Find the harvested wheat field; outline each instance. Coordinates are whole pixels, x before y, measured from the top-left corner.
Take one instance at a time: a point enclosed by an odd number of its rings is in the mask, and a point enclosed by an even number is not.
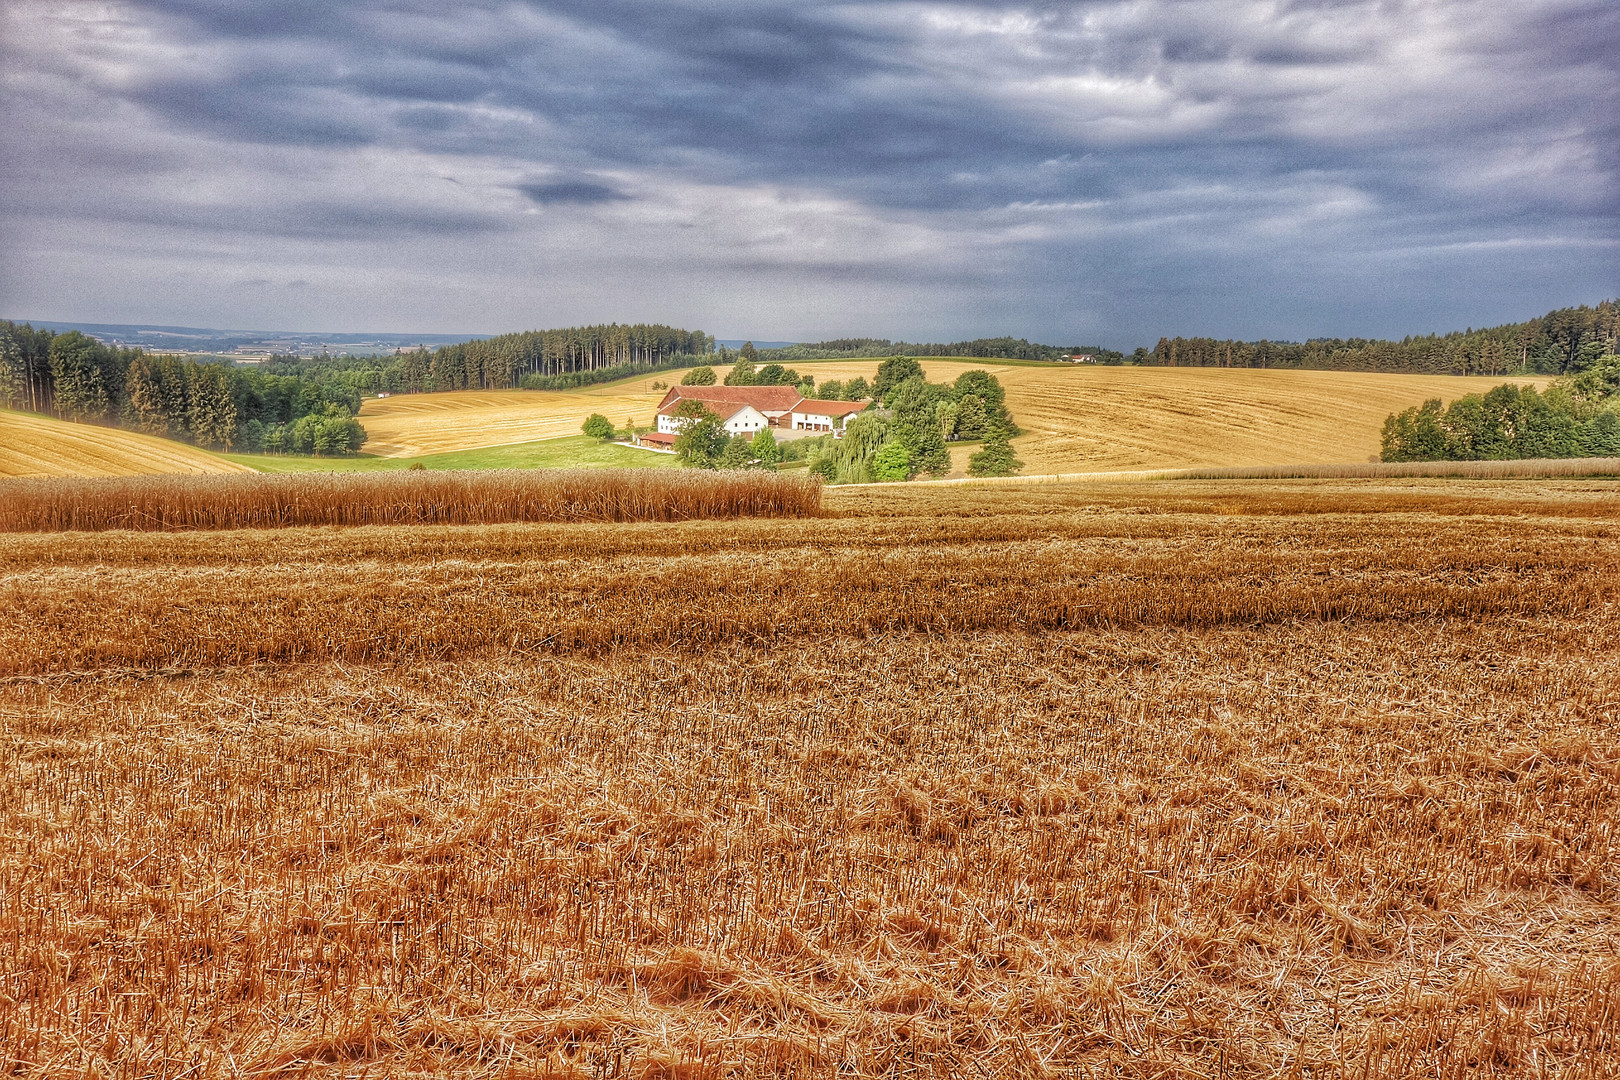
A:
[[[384,457],[412,457],[577,435],[586,417],[599,412],[618,426],[631,419],[640,424],[651,424],[663,392],[626,390],[616,385],[573,391],[496,390],[394,395],[386,399],[367,399],[359,416],[368,433],[366,453]]]
[[[123,476],[151,474],[249,473],[249,468],[175,441],[111,428],[76,423],[0,409],[0,477],[43,476]]]
[[[1544,385],[1548,380],[1291,370],[1047,365],[1002,365],[943,358],[921,362],[931,381],[953,380],[963,371],[978,369],[992,372],[1006,389],[1008,407],[1024,432],[1013,444],[1028,474],[1196,467],[1362,462],[1379,453],[1381,429],[1387,416],[1436,396],[1448,400],[1510,382]],[[819,380],[875,377],[878,361],[797,365]],[[974,446],[953,448],[953,463],[961,473]]]
[[[1547,380],[1277,370],[996,364],[992,362],[950,359],[921,362],[930,380],[951,380],[965,370],[990,370],[1006,387],[1008,405],[1025,434],[1013,442],[1027,473],[1061,473],[1210,466],[1244,466],[1365,461],[1379,452],[1381,428],[1386,416],[1436,396],[1447,400],[1484,391],[1505,381],[1544,384]],[[578,391],[472,391],[393,397],[365,402],[361,416],[370,436],[366,452],[392,457],[454,451],[577,434],[586,416],[598,411],[614,422],[650,423],[665,390],[652,388],[678,382],[683,372],[677,370]],[[820,381],[875,376],[879,360],[798,363],[794,367]],[[963,445],[952,453],[957,472],[962,472],[973,447]]]
[[[515,524],[0,535],[0,1019],[0,1052],[15,1075],[134,1076],[1546,1076],[1620,1076],[1620,876],[1614,861],[1620,785],[1620,482],[1407,479],[833,489],[819,518],[638,524]]]

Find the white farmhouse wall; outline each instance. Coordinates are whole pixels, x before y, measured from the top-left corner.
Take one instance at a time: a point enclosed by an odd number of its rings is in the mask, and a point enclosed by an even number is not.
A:
[[[748,405],[727,419],[724,425],[725,430],[733,434],[752,434],[769,426],[769,420],[765,415]]]

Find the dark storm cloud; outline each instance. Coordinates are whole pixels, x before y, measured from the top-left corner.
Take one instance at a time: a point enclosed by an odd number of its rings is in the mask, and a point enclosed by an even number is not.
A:
[[[0,136],[7,231],[38,221],[97,236],[126,226],[269,239],[365,243],[352,262],[431,257],[433,240],[509,236],[514,253],[565,247],[612,264],[660,252],[711,284],[696,307],[732,319],[758,301],[731,303],[725,290],[776,273],[781,288],[806,299],[790,334],[865,330],[926,335],[1008,329],[1052,337],[1131,328],[1156,309],[1144,297],[1177,296],[1192,320],[1275,305],[1272,325],[1245,314],[1230,332],[1385,331],[1422,309],[1415,298],[1391,299],[1391,274],[1419,282],[1451,274],[1459,294],[1512,300],[1511,277],[1481,253],[1499,249],[1556,286],[1578,291],[1614,277],[1620,206],[1620,9],[1605,0],[1466,0],[1406,5],[1373,0],[1093,0],[1077,3],[954,2],[837,4],[798,0],[557,0],[550,2],[147,0],[74,14],[44,1],[14,5],[0,36],[0,61],[29,77],[0,86],[12,127]],[[920,325],[852,327],[820,310],[842,282],[882,280],[896,281],[895,311],[916,312],[915,295],[935,296]],[[70,183],[22,153],[34,141],[71,143],[80,166]],[[994,325],[955,326],[961,312],[987,312]],[[1501,317],[1533,313],[1541,293]]]
[[[573,204],[598,204],[625,200],[629,197],[606,184],[580,180],[560,180],[519,185],[517,190],[537,205]]]

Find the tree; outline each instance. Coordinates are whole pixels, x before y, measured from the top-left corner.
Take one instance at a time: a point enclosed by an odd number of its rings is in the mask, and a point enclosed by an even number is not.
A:
[[[592,413],[582,425],[582,430],[585,435],[602,441],[609,441],[615,436],[615,430],[610,420],[600,414]]]
[[[138,431],[161,436],[170,435],[170,405],[159,375],[144,358],[138,358],[131,363],[126,381],[127,395],[124,408],[125,426]]]
[[[922,379],[924,375],[920,363],[914,356],[896,356],[885,360],[880,365],[871,390],[873,398],[887,402],[887,398],[892,389],[912,378]]]
[[[743,346],[738,359],[724,380],[726,386],[744,386],[757,384],[758,380],[757,364],[758,360],[758,352],[750,341]]]
[[[969,459],[968,474],[975,477],[1014,476],[1024,465],[1016,456],[1010,444],[1011,432],[1005,427],[997,424],[987,433],[982,448]]]
[[[762,467],[774,468],[781,459],[781,451],[773,434],[769,428],[762,428],[753,438],[751,445],[752,454]]]
[[[728,440],[716,463],[718,468],[729,470],[744,469],[754,467],[758,463],[752,452],[752,441],[746,434],[736,433]]]
[[[49,347],[50,369],[54,390],[54,404],[58,413],[70,419],[94,421],[110,418],[120,387],[109,375],[106,347],[76,330],[54,336]]]
[[[959,413],[959,406],[956,402],[942,401],[936,407],[936,417],[942,439],[946,441],[950,441],[956,438]]]
[[[844,397],[844,388],[843,383],[837,380],[827,380],[822,383],[820,390],[821,400],[849,400]]]
[[[823,456],[817,458],[809,463],[808,470],[809,475],[818,477],[827,482],[835,481],[837,474],[837,464],[831,456]]]
[[[675,413],[680,431],[675,441],[674,448],[681,463],[686,466],[707,469],[717,468],[719,460],[731,440],[719,417],[701,402],[687,399],[678,406]]]
[[[892,439],[882,446],[872,459],[871,470],[873,478],[878,481],[901,481],[910,479],[912,472],[912,455],[905,445],[897,439]]]
[[[0,407],[25,408],[28,404],[25,363],[20,343],[7,325],[0,328]]]
[[[705,365],[693,368],[681,379],[681,385],[702,386],[711,386],[716,384],[717,379],[715,371],[712,367]]]
[[[970,440],[984,438],[991,418],[983,400],[976,394],[968,394],[960,399],[957,405],[956,433],[958,438]]]
[[[845,382],[842,400],[860,401],[870,398],[872,394],[867,382],[863,376],[857,376]]]
[[[188,426],[194,439],[199,445],[227,450],[234,444],[238,419],[225,368],[222,364],[209,363],[192,366],[189,371],[188,388]]]
[[[998,411],[1005,403],[1005,392],[998,379],[983,370],[970,370],[960,374],[953,384],[954,396],[959,400],[969,395],[978,395],[987,410],[993,413]]]
[[[1387,418],[1382,431],[1382,460],[1388,462],[1444,460],[1448,449],[1447,433],[1441,425],[1442,401],[1436,398]]]

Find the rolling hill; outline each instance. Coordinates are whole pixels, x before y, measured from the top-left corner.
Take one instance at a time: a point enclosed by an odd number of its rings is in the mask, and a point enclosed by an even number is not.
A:
[[[120,476],[144,474],[253,472],[250,468],[181,443],[126,431],[0,410],[0,476]]]
[[[938,382],[975,368],[992,370],[1007,389],[1008,404],[1025,433],[1014,442],[1028,474],[1207,466],[1358,462],[1378,453],[1381,426],[1387,415],[1433,397],[1450,399],[1507,381],[1546,382],[1539,380],[1287,370],[1139,367],[1075,367],[950,359],[922,361],[929,378]],[[598,411],[614,421],[650,422],[663,391],[652,386],[678,381],[682,372],[665,372],[601,387],[563,392],[509,390],[397,396],[366,402],[360,416],[372,438],[365,450],[390,458],[441,453],[577,434],[584,417]],[[794,366],[818,380],[874,377],[879,360],[807,362]],[[972,448],[953,448],[960,469]]]

